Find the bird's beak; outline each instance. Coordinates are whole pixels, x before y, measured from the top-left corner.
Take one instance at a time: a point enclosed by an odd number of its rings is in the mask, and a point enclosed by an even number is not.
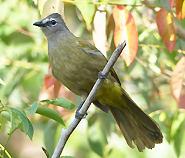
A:
[[[35,22],[33,25],[40,27],[45,27],[45,24],[41,22],[43,21],[37,21],[39,22]]]

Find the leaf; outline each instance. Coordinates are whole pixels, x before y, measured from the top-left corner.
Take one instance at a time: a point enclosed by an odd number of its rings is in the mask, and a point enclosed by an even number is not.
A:
[[[93,116],[89,119],[88,124],[88,130],[87,128],[88,136],[88,141],[90,146],[92,150],[100,156],[103,157],[105,153],[104,154],[105,148],[105,147],[107,144],[108,143],[104,132],[102,128],[102,126],[101,126],[99,121],[97,121],[96,117]]]
[[[30,105],[28,109],[27,108],[26,113],[29,113],[32,117],[34,115],[36,111],[38,106],[38,102],[34,102],[34,103]]]
[[[23,114],[24,113],[14,108],[10,107],[8,107],[9,109],[15,113],[21,118],[24,130],[27,135],[28,129],[29,131],[29,126],[28,122],[26,118],[28,118]]]
[[[40,102],[44,102],[48,104],[52,104],[58,106],[71,110],[72,110],[76,107],[75,106],[72,101],[71,101],[68,99],[60,97],[52,99],[41,100]]]
[[[185,18],[185,0],[176,0],[176,14],[179,20],[181,20]]]
[[[65,126],[64,122],[62,118],[60,115],[58,115],[60,114],[55,111],[47,107],[38,107],[36,113],[40,114],[41,115],[45,116],[54,120]]]
[[[111,51],[114,51],[115,49],[115,45],[113,41],[114,41],[113,37],[114,37],[115,24],[112,13],[109,18],[106,30],[107,37],[107,41],[110,47]]]
[[[106,54],[106,49],[105,45],[106,39],[106,30],[105,32],[106,26],[105,28],[106,24],[106,17],[105,6],[103,5],[101,5],[96,12],[95,17],[94,15],[93,30],[93,39],[95,43],[95,45],[105,56]]]
[[[183,138],[183,134],[185,125],[185,115],[184,113],[180,113],[177,118],[177,119],[173,121],[171,129],[171,135],[174,141],[174,147],[177,157],[179,157],[181,152],[181,147]]]
[[[29,129],[27,133],[27,134],[31,140],[32,140],[34,132],[34,129],[32,124],[28,118],[26,117],[28,123]]]
[[[53,85],[55,85],[53,84],[57,81],[56,80],[51,74],[46,74],[44,78],[44,90],[46,90],[47,89]]]
[[[164,9],[161,9],[161,10],[157,12],[156,17],[156,21],[158,28],[159,35],[161,36],[163,42],[170,53],[174,50],[176,43],[176,34],[173,22],[172,15]]]
[[[175,67],[172,74],[170,81],[171,90],[172,94],[174,97],[176,101],[179,104],[179,108],[184,108],[185,110],[185,86],[183,84],[185,80],[185,57],[182,57],[178,62]]]
[[[8,133],[10,136],[17,128],[18,130],[19,125],[21,124],[21,120],[17,114],[12,111],[8,108],[6,108],[4,112],[3,110],[1,113],[1,115],[9,121],[10,121],[11,124],[10,129]]]
[[[33,135],[34,131],[33,127],[30,121],[24,113],[14,108],[10,107],[9,108],[9,109],[16,113],[21,119],[22,121],[22,129],[20,126],[21,131],[28,135],[31,140],[32,140]]]
[[[171,8],[172,10],[174,3],[175,0],[168,0]]]
[[[114,41],[114,42],[116,46],[117,47],[119,43],[124,41],[125,40],[126,40],[127,44],[121,55],[127,66],[129,66],[133,61],[137,53],[138,47],[138,31],[136,26],[135,21],[129,10],[127,10],[125,6],[118,5],[114,7],[113,12],[113,17],[115,22]]]
[[[14,108],[10,107],[6,107],[5,110],[7,110],[2,112],[2,116],[4,116],[7,120],[11,122],[11,126],[8,134],[11,135],[16,129],[20,128],[20,130],[26,134],[26,136],[27,134],[32,141],[32,139],[34,131],[33,127],[30,121],[23,112],[20,111]]]
[[[58,130],[56,130],[58,126],[58,123],[53,121],[50,121],[46,126],[46,128],[44,130],[44,143],[46,148],[49,155],[53,155],[52,154],[54,151],[56,143],[56,138],[55,140],[56,135],[56,131]]]
[[[56,12],[62,14],[60,15],[65,15],[63,13],[64,9],[64,5],[62,1],[60,0],[47,0],[44,4],[43,8],[42,17],[43,18],[49,15],[49,14],[56,13]]]
[[[80,11],[86,23],[86,25],[87,25],[91,24],[93,17],[95,13],[95,5],[93,4],[88,4],[86,3],[91,2],[93,3],[93,0],[73,0],[77,2],[76,5]]]
[[[11,126],[10,131],[8,133],[10,136],[17,128],[18,130],[19,125],[21,124],[21,120],[17,114],[13,112],[11,112],[10,118]]]

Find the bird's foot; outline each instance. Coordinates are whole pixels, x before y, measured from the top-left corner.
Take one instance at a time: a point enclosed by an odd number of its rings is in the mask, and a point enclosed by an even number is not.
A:
[[[76,119],[81,119],[86,118],[87,114],[87,113],[84,115],[79,113],[79,109],[80,110],[82,106],[85,101],[82,101],[76,111],[75,116]]]
[[[103,74],[101,70],[98,74],[98,78],[101,79],[109,79],[109,77]]]

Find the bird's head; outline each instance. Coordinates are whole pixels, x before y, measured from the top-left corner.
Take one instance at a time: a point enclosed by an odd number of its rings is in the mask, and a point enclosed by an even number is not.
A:
[[[45,18],[40,21],[34,23],[33,25],[40,27],[42,31],[45,35],[46,37],[50,37],[49,36],[54,34],[58,32],[58,31],[62,31],[68,29],[65,23],[60,14],[56,13],[52,13],[54,14],[51,14]]]

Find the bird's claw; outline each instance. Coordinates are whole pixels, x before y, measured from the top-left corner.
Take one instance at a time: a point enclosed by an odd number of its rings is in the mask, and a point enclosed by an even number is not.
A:
[[[79,113],[79,111],[76,111],[75,118],[77,119],[81,119],[86,118],[87,114],[87,113],[84,115]]]
[[[98,78],[101,79],[109,79],[109,77],[103,74],[101,70],[98,74]]]
[[[82,119],[87,117],[85,116],[89,115],[87,113],[84,115],[79,113],[79,111],[81,108],[84,102],[85,101],[82,101],[79,106],[77,110],[76,109],[75,118],[78,119]]]

